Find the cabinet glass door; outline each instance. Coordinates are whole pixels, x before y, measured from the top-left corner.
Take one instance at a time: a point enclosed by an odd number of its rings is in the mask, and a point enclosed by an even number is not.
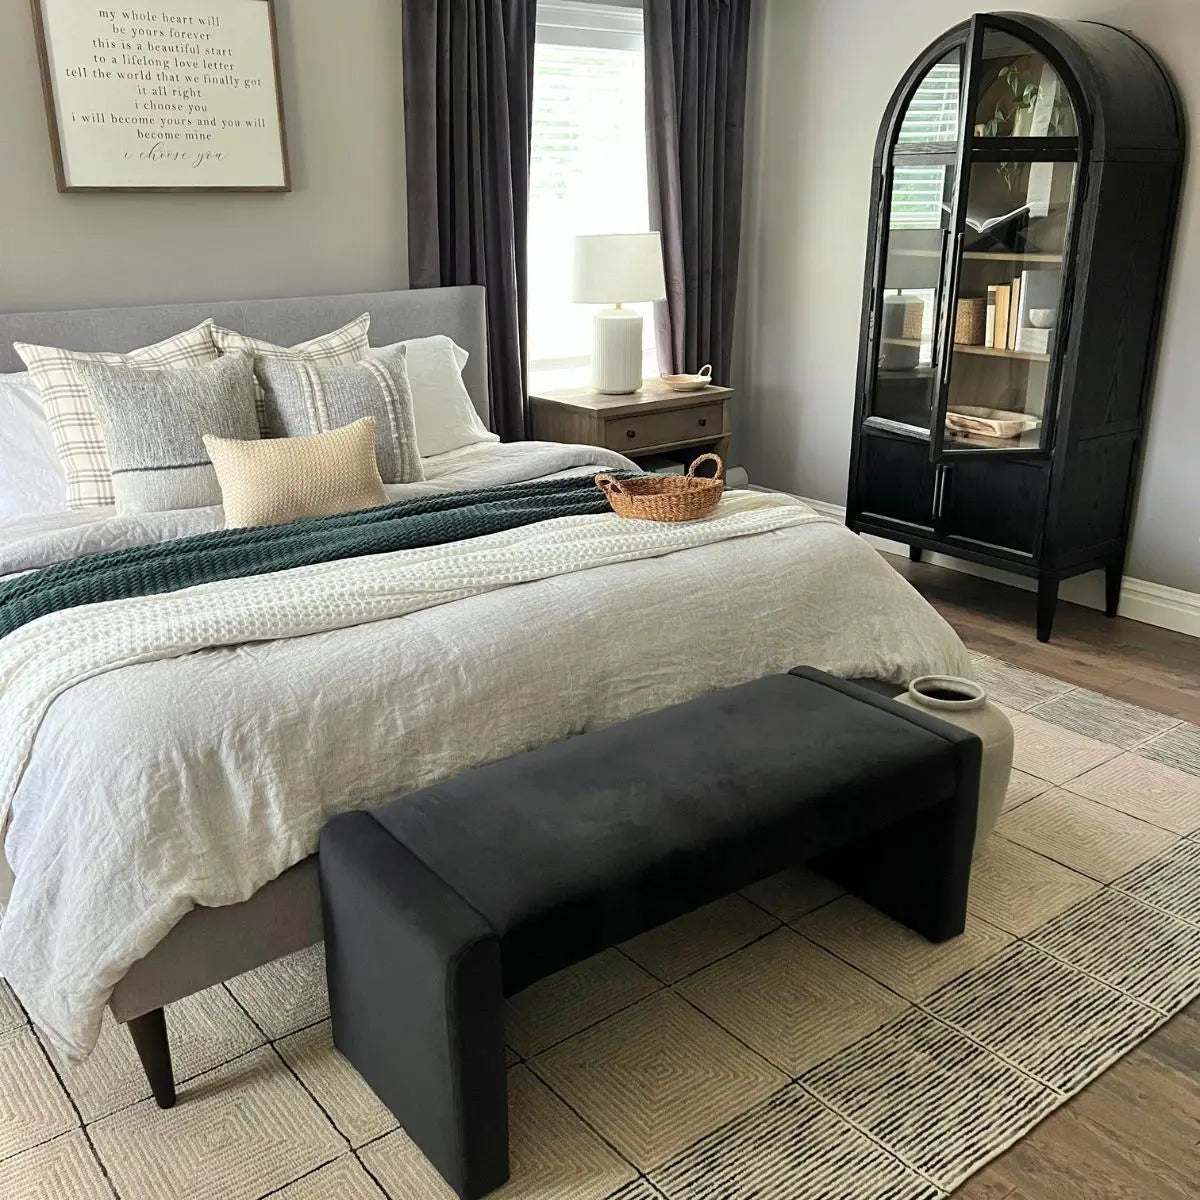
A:
[[[1054,418],[1053,406],[1057,385],[1055,350],[1064,313],[1064,262],[1069,246],[1078,157],[1075,113],[1064,86],[1048,62],[1031,47],[1008,34],[989,29],[983,32],[982,54],[971,91],[975,118],[957,198],[945,320],[939,413],[934,439],[935,456],[974,452],[1036,451],[1046,449]]]
[[[890,164],[884,242],[886,257],[875,313],[876,362],[867,416],[911,429],[928,438],[938,399],[937,348],[939,341],[942,290],[957,168],[962,76],[962,50],[958,48],[930,68],[913,93],[898,132]]]
[[[971,131],[976,139],[1018,139],[1077,138],[1078,124],[1073,104],[1063,81],[1044,55],[1016,36],[1003,30],[985,26],[982,30],[981,53],[977,81],[973,91],[975,120]]]

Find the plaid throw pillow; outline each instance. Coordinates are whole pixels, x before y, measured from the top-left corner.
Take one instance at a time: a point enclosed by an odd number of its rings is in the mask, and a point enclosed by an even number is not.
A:
[[[213,327],[212,334],[215,345],[221,353],[237,350],[244,350],[255,356],[279,359],[301,359],[333,365],[343,365],[356,362],[365,357],[369,348],[368,337],[370,314],[365,313],[339,328],[288,348],[217,326]],[[261,437],[278,436],[280,432],[271,428],[266,409],[263,390],[256,379],[256,405]]]
[[[199,366],[219,357],[212,335],[212,320],[156,344],[127,352],[81,352],[15,342],[14,349],[26,364],[42,398],[56,451],[66,474],[68,507],[75,509],[115,504],[110,461],[101,425],[92,406],[86,386],[74,368],[74,363],[85,362],[153,369],[176,369]]]

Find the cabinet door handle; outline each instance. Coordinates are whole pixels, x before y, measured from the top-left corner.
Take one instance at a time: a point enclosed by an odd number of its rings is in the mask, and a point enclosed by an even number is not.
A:
[[[951,341],[950,348],[942,364],[941,380],[943,389],[948,386],[953,355],[953,331],[956,324],[957,297],[964,240],[964,234],[959,233],[954,240],[946,297],[945,316],[951,331]]]
[[[942,232],[935,296],[940,297],[944,296],[944,286],[948,263],[948,254],[951,231],[947,229]],[[944,303],[935,305],[931,351],[931,366],[936,367],[938,362]]]
[[[935,483],[934,510],[933,516],[936,521],[941,521],[944,516],[946,489],[951,468],[947,464],[937,467]]]
[[[698,425],[701,427],[706,427],[707,423],[707,418],[702,417],[698,419]]]
[[[626,429],[626,438],[632,439],[636,437],[636,430],[632,429]]]

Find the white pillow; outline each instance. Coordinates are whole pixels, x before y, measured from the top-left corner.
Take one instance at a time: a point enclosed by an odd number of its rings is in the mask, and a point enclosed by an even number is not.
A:
[[[0,374],[0,520],[30,515],[65,511],[67,507],[67,489],[65,475],[54,446],[50,428],[40,394],[28,372]]]
[[[475,409],[460,373],[470,355],[445,334],[407,340],[389,346],[369,349],[367,357],[375,358],[402,345],[405,349],[407,373],[412,394],[414,419],[418,447],[421,457],[430,457],[476,443],[500,441],[498,436],[487,430]]]

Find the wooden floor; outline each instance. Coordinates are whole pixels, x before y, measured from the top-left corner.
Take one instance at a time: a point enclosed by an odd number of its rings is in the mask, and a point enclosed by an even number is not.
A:
[[[1036,601],[1033,593],[955,571],[886,556],[953,625],[970,648],[1145,707],[1200,724],[1200,639],[1121,618],[1110,620],[1097,611],[1060,601],[1050,643],[1038,643],[1033,633]]]
[[[957,1200],[1194,1200],[1200,1196],[1200,1003],[1196,1001],[954,1194]],[[971,649],[1200,724],[1200,640],[1123,619],[1108,620],[1101,614],[1071,604],[1060,604],[1051,643],[1039,644],[1034,637],[1034,594],[942,568],[891,558],[895,566],[939,609]]]

